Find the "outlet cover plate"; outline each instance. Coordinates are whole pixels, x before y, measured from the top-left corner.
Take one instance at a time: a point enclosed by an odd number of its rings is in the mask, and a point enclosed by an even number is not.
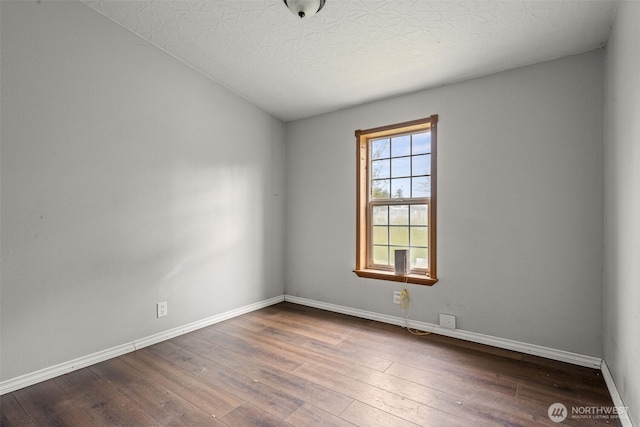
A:
[[[158,303],[157,304],[157,316],[158,318],[162,317],[167,316],[168,312],[168,307],[167,302],[160,302]]]
[[[400,304],[400,301],[401,291],[394,291],[393,296],[393,300],[394,304]]]
[[[440,326],[445,328],[456,329],[456,319],[455,315],[444,314],[440,314],[439,317],[439,324]]]

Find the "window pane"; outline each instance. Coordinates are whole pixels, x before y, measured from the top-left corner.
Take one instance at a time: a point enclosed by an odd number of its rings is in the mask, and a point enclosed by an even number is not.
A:
[[[412,176],[421,175],[430,175],[431,171],[431,155],[424,155],[412,156]]]
[[[373,249],[373,263],[376,264],[388,265],[389,263],[388,250],[388,246],[374,246]]]
[[[411,215],[410,219],[413,226],[420,225],[424,225],[424,226],[428,225],[427,218],[428,220],[428,208],[426,204],[420,205],[411,205]]]
[[[409,225],[409,209],[408,205],[400,205],[398,206],[389,206],[390,216],[390,224],[395,225]]]
[[[390,180],[372,180],[371,185],[372,185],[371,192],[371,199],[386,199],[390,198]]]
[[[418,177],[412,179],[412,197],[431,197],[431,179],[430,175],[425,177]]]
[[[427,238],[427,227],[423,226],[411,226],[410,229],[410,242],[411,246],[422,246],[426,247],[428,239]]]
[[[386,226],[374,226],[373,229],[373,244],[380,245],[387,245],[388,243],[388,227]]]
[[[423,133],[414,134],[412,138],[412,152],[415,156],[415,154],[422,154],[431,152],[431,132],[425,132]]]
[[[392,157],[407,156],[411,154],[410,147],[411,149],[411,140],[410,135],[401,136],[392,138],[391,143],[391,151]]]
[[[373,209],[373,224],[376,225],[384,225],[388,224],[388,207],[386,206],[374,206]]]
[[[406,177],[411,176],[411,157],[403,157],[399,158],[395,158],[391,160],[391,177]]]
[[[421,268],[425,269],[428,268],[428,264],[427,249],[425,248],[411,248],[409,253],[410,261],[410,268]]]
[[[410,189],[411,179],[409,178],[402,178],[398,179],[391,179],[391,194],[392,198],[406,198],[410,197],[411,193]]]
[[[371,158],[374,159],[386,158],[390,157],[390,141],[387,137],[386,139],[371,140]]]
[[[391,226],[389,232],[389,243],[392,245],[398,245],[405,246],[409,245],[409,227],[405,226],[404,227],[400,226]]]
[[[374,179],[381,179],[390,177],[390,160],[386,159],[387,160],[380,160],[372,161],[371,178]]]

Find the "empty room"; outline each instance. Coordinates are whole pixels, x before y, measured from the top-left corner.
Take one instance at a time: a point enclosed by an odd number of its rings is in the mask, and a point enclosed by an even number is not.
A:
[[[0,0],[0,425],[5,426],[467,426],[640,425],[640,0],[387,1],[357,0]]]

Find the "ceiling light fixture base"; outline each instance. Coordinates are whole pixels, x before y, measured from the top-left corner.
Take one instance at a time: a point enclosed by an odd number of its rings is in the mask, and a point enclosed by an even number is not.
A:
[[[301,18],[310,17],[314,15],[321,10],[324,6],[326,0],[283,0],[286,6],[290,9],[293,14],[298,16]]]

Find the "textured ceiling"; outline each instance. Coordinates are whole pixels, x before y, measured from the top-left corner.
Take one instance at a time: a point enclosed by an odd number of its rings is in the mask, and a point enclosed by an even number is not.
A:
[[[586,51],[599,47],[607,40],[616,5],[615,0],[496,1],[366,0],[328,0],[323,10],[315,16],[301,20],[288,11],[281,0],[131,1],[85,0],[86,4],[192,66],[262,109],[285,121],[311,116],[371,101]]]

